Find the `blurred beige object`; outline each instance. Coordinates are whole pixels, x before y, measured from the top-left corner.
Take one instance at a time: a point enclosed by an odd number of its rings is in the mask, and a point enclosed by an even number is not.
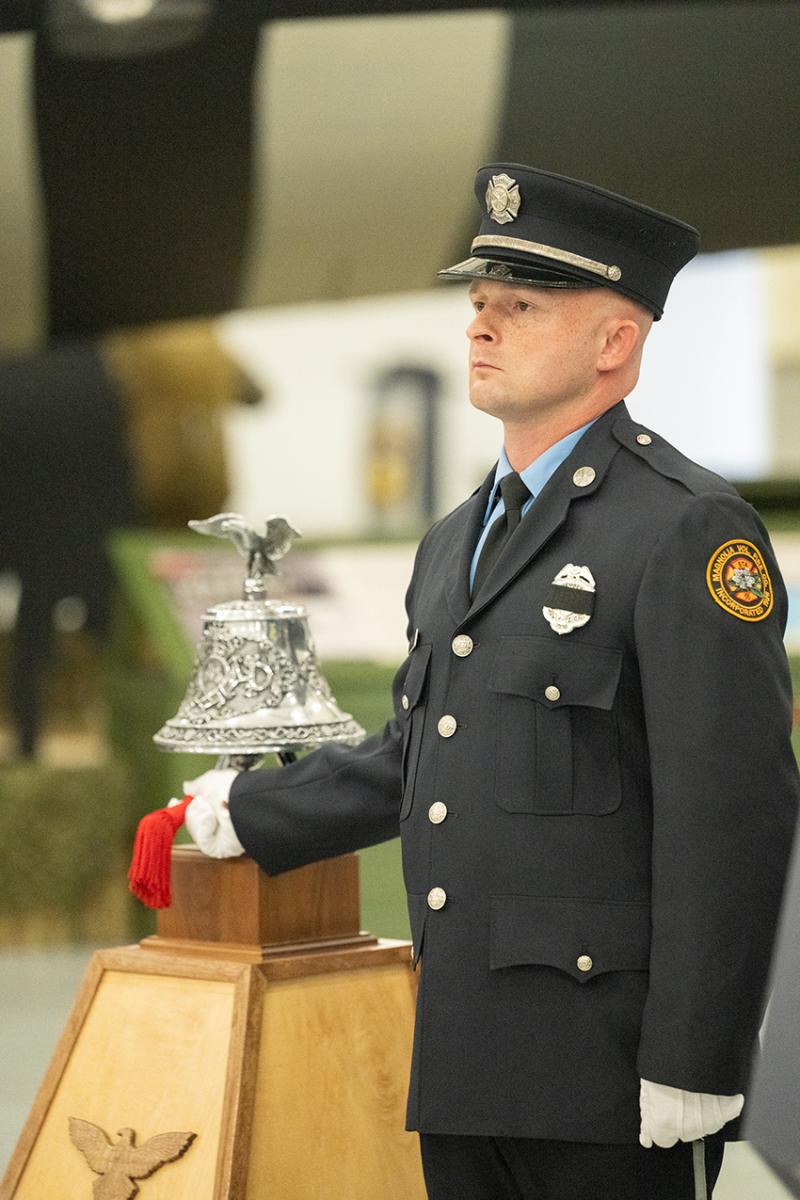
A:
[[[5,295],[14,299],[4,304],[0,316],[0,346],[4,354],[22,354],[34,351],[42,341],[46,317],[46,297],[42,205],[37,172],[31,78],[34,47],[34,33],[0,37],[0,76],[3,80],[3,102],[0,123],[0,161],[4,165],[0,188],[0,271]]]
[[[768,347],[774,365],[800,364],[800,327],[797,322],[800,311],[800,246],[785,246],[760,251],[766,270],[767,292],[767,329]]]
[[[461,216],[467,230],[472,219],[470,184],[476,166],[492,154],[503,97],[511,34],[511,17],[500,9],[476,13],[455,12],[323,18],[273,22],[263,29],[254,105],[256,146],[250,248],[242,303],[248,307],[418,289],[454,251],[454,225]],[[465,65],[480,64],[465,87]]]
[[[765,267],[766,299],[765,325],[770,376],[771,440],[772,473],[778,477],[791,478],[800,474],[800,327],[797,322],[800,309],[800,246],[787,246],[761,251],[761,259]]]
[[[199,513],[217,511],[222,507],[229,491],[222,428],[222,413],[227,406],[246,397],[250,383],[219,342],[210,321],[202,320],[161,324],[113,331],[98,341],[104,363],[120,388],[127,423],[133,485],[146,524],[178,527]]]

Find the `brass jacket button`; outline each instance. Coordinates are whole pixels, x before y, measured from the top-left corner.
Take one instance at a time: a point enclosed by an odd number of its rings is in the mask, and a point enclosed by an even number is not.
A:
[[[445,714],[439,719],[437,727],[440,735],[445,738],[452,737],[456,731],[457,727],[457,721],[451,714]]]
[[[587,955],[582,955],[578,957],[576,965],[580,971],[587,972],[591,970],[593,966],[593,961],[591,957]]]
[[[401,706],[406,712],[409,708],[409,697],[404,693],[401,698]]]
[[[474,646],[472,638],[466,634],[459,634],[452,639],[451,647],[454,654],[460,657],[467,657],[472,653]]]
[[[594,468],[586,466],[577,469],[573,475],[573,483],[579,487],[587,487],[596,479],[596,472]]]
[[[439,824],[443,822],[447,816],[448,812],[446,804],[442,802],[435,802],[430,807],[428,811],[429,820],[434,824]]]
[[[652,438],[649,434],[645,433],[639,433],[636,438],[637,443],[643,446],[648,446],[652,444]]]
[[[545,695],[546,699],[552,702],[556,702],[560,699],[561,695],[560,689],[556,685],[551,685],[545,688]]]
[[[439,910],[443,908],[446,902],[447,898],[445,891],[439,887],[435,887],[429,891],[427,898],[428,906],[433,910]]]

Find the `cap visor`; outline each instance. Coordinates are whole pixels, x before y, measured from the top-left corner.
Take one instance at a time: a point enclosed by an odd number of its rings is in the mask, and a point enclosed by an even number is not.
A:
[[[543,266],[514,263],[509,261],[496,261],[483,258],[471,257],[438,272],[438,278],[454,280],[473,279],[491,279],[499,282],[516,283],[529,286],[544,287],[576,288],[602,286],[596,282],[568,275],[560,271]]]

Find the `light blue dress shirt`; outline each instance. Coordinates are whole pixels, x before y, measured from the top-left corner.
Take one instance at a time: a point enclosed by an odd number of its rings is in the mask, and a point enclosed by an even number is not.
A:
[[[594,424],[594,419],[561,439],[536,458],[519,474],[532,496],[523,504],[522,513],[523,518],[537,497],[556,470],[572,451],[582,436]],[[513,471],[502,446],[495,474],[495,481],[488,501],[484,519],[484,527],[475,549],[470,568],[470,591],[472,591],[477,563],[490,527],[505,511],[504,501],[499,490],[500,479]]]

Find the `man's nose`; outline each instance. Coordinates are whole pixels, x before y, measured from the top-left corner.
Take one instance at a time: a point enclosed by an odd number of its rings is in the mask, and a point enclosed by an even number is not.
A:
[[[493,324],[485,311],[480,311],[474,315],[466,330],[466,335],[470,341],[476,340],[489,341],[494,341],[496,337],[496,332]]]

